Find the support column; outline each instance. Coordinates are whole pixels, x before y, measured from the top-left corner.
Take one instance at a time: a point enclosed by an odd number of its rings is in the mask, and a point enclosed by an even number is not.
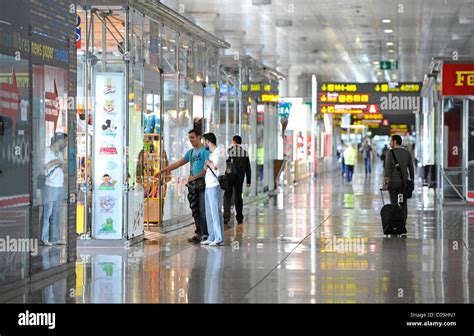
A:
[[[246,54],[245,53],[245,49],[243,48],[243,44],[242,40],[245,33],[244,31],[216,31],[217,35],[218,36],[222,38],[226,41],[231,45],[229,49],[225,49],[224,51],[224,55],[231,55],[235,57],[241,57]]]
[[[263,45],[259,44],[244,44],[244,46],[243,46],[245,50],[247,55],[249,55],[258,61],[262,62],[262,57]]]
[[[286,65],[281,65],[276,67],[277,71],[278,71],[283,74],[286,78],[287,79],[279,81],[279,93],[280,97],[288,97],[289,93],[288,90],[288,83],[289,77],[288,77],[290,66]]]

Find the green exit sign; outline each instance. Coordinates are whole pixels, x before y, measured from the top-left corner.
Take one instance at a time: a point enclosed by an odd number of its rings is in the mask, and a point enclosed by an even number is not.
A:
[[[380,61],[380,69],[383,70],[397,70],[398,68],[398,61]]]

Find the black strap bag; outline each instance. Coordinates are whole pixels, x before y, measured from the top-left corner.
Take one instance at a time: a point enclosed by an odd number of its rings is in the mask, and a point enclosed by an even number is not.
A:
[[[221,188],[221,189],[226,190],[228,188],[228,184],[227,177],[224,175],[217,176],[211,168],[209,168],[211,172],[216,178],[218,181]]]
[[[398,161],[393,150],[390,150],[391,153],[395,163],[395,165],[402,181],[403,187],[402,193],[403,193],[405,199],[407,199],[412,198],[414,189],[414,182],[411,180],[404,178],[403,174],[402,172]]]

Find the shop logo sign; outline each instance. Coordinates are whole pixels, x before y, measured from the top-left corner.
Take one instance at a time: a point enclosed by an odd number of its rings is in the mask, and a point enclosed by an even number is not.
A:
[[[104,174],[102,178],[102,182],[99,186],[99,190],[115,190],[115,185],[117,182],[117,181],[112,179],[112,177],[108,174]]]
[[[112,144],[104,144],[103,147],[100,147],[99,152],[100,155],[117,155],[117,148]]]
[[[107,136],[115,138],[115,137],[117,134],[117,127],[112,123],[110,119],[107,119],[105,123],[102,126],[102,130],[103,130],[102,134],[103,136]]]
[[[112,213],[116,203],[116,198],[112,196],[108,195],[107,196],[103,196],[99,197],[99,204],[101,209],[101,213]]]
[[[442,96],[467,96],[474,95],[474,63],[470,64],[448,63],[444,63],[442,71]]]
[[[115,87],[113,85],[113,79],[111,78],[107,78],[105,82],[104,93],[104,95],[109,95],[107,94],[115,93]]]
[[[109,217],[110,218],[107,218],[105,223],[103,223],[101,229],[99,230],[99,234],[112,234],[116,232],[114,229],[114,225],[113,218]]]
[[[474,86],[474,71],[456,71],[456,81],[455,86]]]
[[[114,111],[115,107],[114,101],[112,100],[105,100],[103,110],[107,113],[105,114],[112,115],[116,115],[116,112]]]

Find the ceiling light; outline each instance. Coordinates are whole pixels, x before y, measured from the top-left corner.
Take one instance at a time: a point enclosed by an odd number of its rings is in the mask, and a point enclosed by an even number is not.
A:
[[[391,23],[391,19],[383,19],[382,22],[385,23]]]
[[[393,49],[389,49],[388,52],[390,53],[394,53],[394,50]]]
[[[386,45],[388,46],[392,46],[395,44],[392,42],[387,42]]]
[[[392,29],[385,29],[384,32],[385,33],[389,34],[394,32],[393,31]]]
[[[374,66],[375,65],[379,65],[379,61],[373,61]]]
[[[377,76],[381,76],[384,74],[380,71],[378,71],[377,74]]]

